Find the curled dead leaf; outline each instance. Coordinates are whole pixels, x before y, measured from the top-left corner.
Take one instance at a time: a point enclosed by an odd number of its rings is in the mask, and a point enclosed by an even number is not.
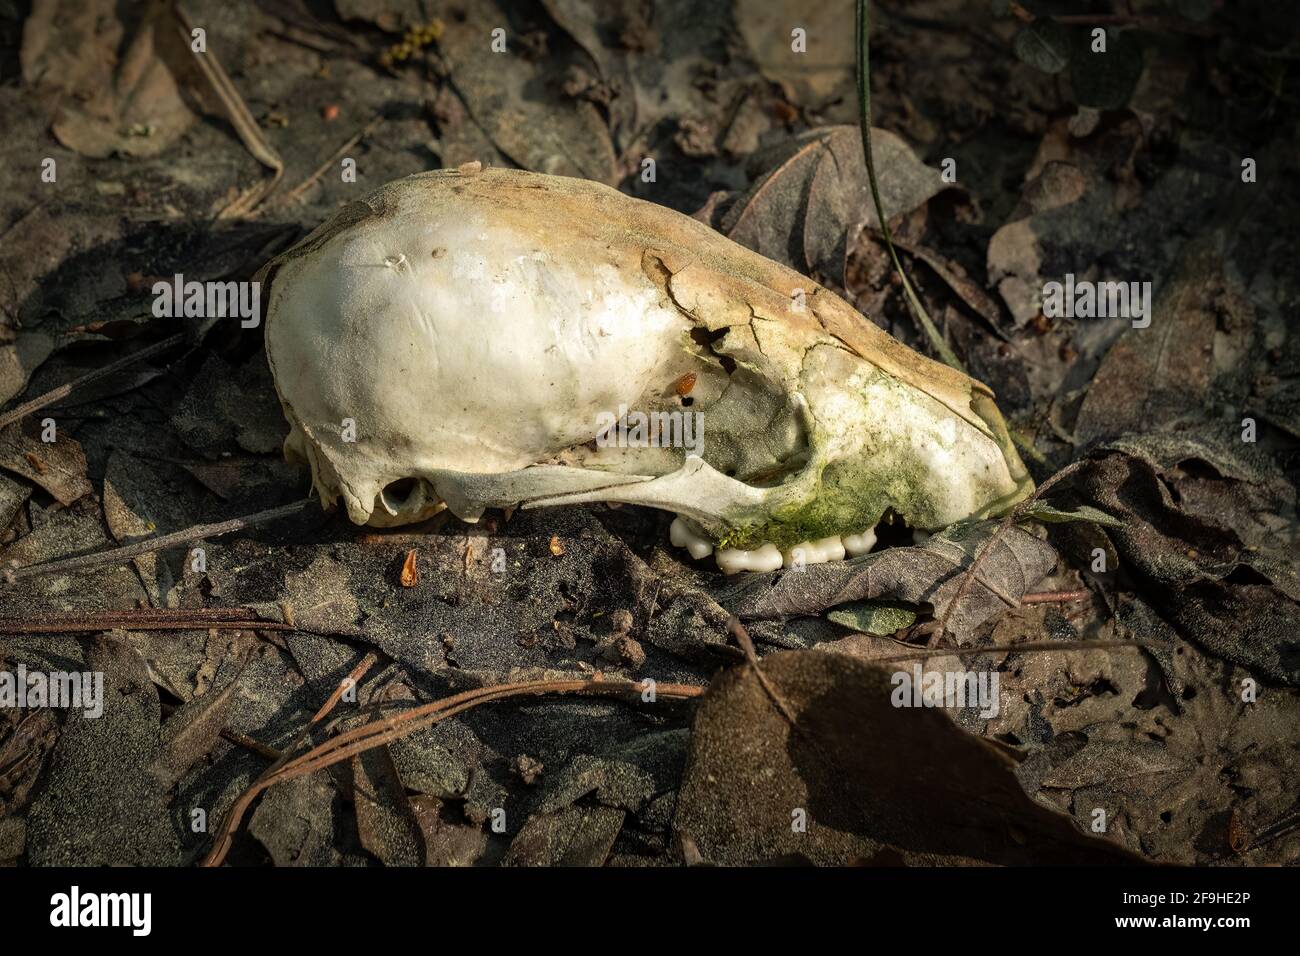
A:
[[[847,245],[864,225],[878,228],[858,129],[853,126],[835,126],[814,130],[753,154],[750,165],[754,185],[723,213],[719,229],[731,239],[835,288],[843,288]],[[887,130],[872,128],[872,153],[879,180],[882,203],[887,220],[918,208],[949,186],[940,172],[923,164],[904,140]]]

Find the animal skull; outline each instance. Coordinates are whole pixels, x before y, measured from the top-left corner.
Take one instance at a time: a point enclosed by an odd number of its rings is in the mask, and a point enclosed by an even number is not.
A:
[[[310,464],[314,489],[328,506],[341,499],[354,523],[389,527],[422,520],[444,508],[472,523],[488,508],[617,501],[674,511],[671,540],[699,558],[713,550],[723,570],[759,570],[862,553],[874,544],[874,527],[889,510],[917,529],[936,529],[963,518],[1003,513],[1033,488],[990,393],[982,384],[908,349],[806,277],[736,244],[694,219],[593,182],[474,165],[402,178],[351,204],[265,268],[267,354],[290,430],[285,454]],[[657,440],[653,425],[680,435],[684,415],[703,426],[701,446]]]

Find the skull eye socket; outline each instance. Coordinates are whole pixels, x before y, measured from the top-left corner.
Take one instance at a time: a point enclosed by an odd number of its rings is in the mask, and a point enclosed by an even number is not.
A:
[[[420,489],[420,479],[412,477],[406,477],[390,483],[384,487],[380,494],[384,507],[392,514],[398,514],[410,502]]]

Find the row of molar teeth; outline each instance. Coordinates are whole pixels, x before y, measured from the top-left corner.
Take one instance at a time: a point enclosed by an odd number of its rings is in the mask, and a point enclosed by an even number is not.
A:
[[[814,541],[801,543],[783,552],[783,567],[788,568],[841,560],[846,557],[846,548],[840,536],[832,536]]]
[[[671,524],[669,534],[671,544],[685,549],[697,560],[713,553],[719,568],[726,574],[733,574],[741,571],[764,572],[841,560],[868,553],[876,543],[877,537],[873,528],[860,533],[829,537],[799,544],[783,552],[770,543],[753,550],[720,549],[715,552],[713,543],[694,529],[689,523],[677,516]]]

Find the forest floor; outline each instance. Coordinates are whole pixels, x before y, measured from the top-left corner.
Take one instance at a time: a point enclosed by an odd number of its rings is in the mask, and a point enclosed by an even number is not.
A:
[[[920,544],[898,535],[856,561],[730,578],[668,546],[666,513],[601,506],[519,512],[379,532],[319,508],[117,564],[22,576],[23,567],[300,502],[310,481],[280,453],[287,432],[258,329],[218,320],[152,358],[91,382],[0,431],[0,560],[16,574],[0,587],[0,671],[102,673],[103,715],[38,706],[0,706],[0,863],[193,865],[214,851],[232,863],[286,865],[1085,862],[1293,864],[1300,860],[1300,324],[1298,8],[1276,3],[890,0],[873,4],[872,117],[882,196],[900,256],[928,311],[971,375],[991,386],[1038,483],[1073,464],[1032,522],[965,524]],[[177,333],[179,321],[154,315],[158,280],[242,280],[349,201],[399,176],[472,162],[594,179],[697,218],[826,285],[895,336],[926,353],[877,227],[861,158],[851,2],[663,0],[277,0],[143,5],[132,20],[114,0],[0,0],[0,401],[8,409]],[[275,760],[402,711],[464,693],[482,704],[320,766],[288,763],[256,801],[239,803]],[[997,675],[998,711],[890,707],[892,674],[913,669]],[[1150,289],[1148,321],[1044,314],[1044,285],[1067,278]],[[497,686],[527,682],[529,697],[491,702]],[[760,681],[733,616],[762,658]],[[961,570],[985,548],[977,584]]]

